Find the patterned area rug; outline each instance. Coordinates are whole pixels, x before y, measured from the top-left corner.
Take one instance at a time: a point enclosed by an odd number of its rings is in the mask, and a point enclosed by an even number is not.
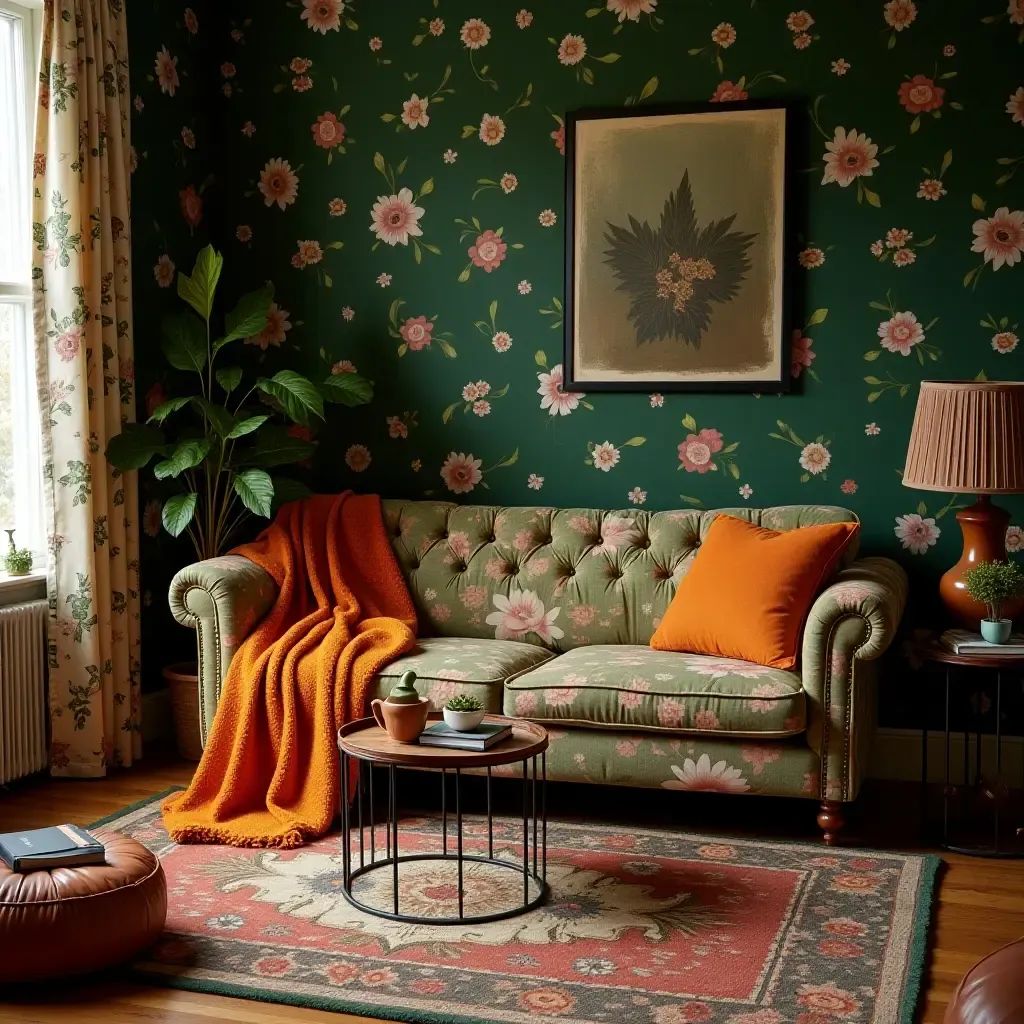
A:
[[[724,839],[632,828],[628,832],[597,824],[548,823],[550,900],[524,916],[477,926],[407,925],[356,911],[340,893],[342,862],[337,834],[295,851],[242,850],[215,846],[178,846],[168,840],[155,799],[103,822],[139,840],[160,856],[168,878],[169,911],[164,941],[131,969],[158,983],[261,1000],[356,1013],[394,1021],[523,1024],[541,1019],[610,1024],[844,1024],[912,1024],[926,947],[929,912],[938,858],[842,850],[813,845]],[[400,874],[401,907],[427,916],[452,914],[458,892],[446,866],[420,862]],[[481,913],[522,897],[521,874],[483,866],[466,871],[466,912]],[[440,819],[407,817],[400,825],[401,850],[440,848]],[[522,824],[495,819],[495,852],[512,860]],[[485,824],[468,818],[466,849],[486,852]],[[364,899],[390,899],[390,874],[366,882]]]

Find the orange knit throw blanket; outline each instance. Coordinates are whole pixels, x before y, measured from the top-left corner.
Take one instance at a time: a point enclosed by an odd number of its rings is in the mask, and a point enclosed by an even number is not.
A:
[[[205,842],[257,847],[295,847],[328,831],[339,804],[337,727],[364,713],[368,687],[377,670],[414,647],[416,622],[414,607],[385,533],[378,496],[345,494],[316,497],[284,506],[274,522],[252,543],[235,549],[271,574],[280,589],[274,607],[234,654],[203,755],[189,789],[166,800],[162,812],[168,833],[176,842]]]

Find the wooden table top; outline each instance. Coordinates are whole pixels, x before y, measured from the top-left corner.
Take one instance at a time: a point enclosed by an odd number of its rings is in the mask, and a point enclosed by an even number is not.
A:
[[[935,642],[922,647],[920,654],[927,661],[957,666],[983,668],[998,671],[1012,671],[1024,669],[1024,652],[1019,656],[1006,655],[976,654],[957,654]]]
[[[444,747],[422,746],[417,743],[401,743],[394,740],[370,717],[348,723],[338,731],[338,745],[341,750],[355,757],[380,763],[430,768],[474,768],[502,765],[522,761],[541,754],[548,746],[547,730],[535,723],[488,714],[483,721],[495,724],[513,725],[513,735],[483,751]],[[443,719],[441,712],[431,712],[427,720],[432,723]]]

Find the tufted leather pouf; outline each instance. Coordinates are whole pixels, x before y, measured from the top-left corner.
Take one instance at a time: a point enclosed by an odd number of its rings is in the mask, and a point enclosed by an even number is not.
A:
[[[983,958],[962,979],[946,1011],[945,1024],[1019,1024],[1024,1018],[1024,939],[1018,939]]]
[[[113,831],[97,829],[91,833],[105,845],[106,864],[17,874],[0,861],[0,982],[30,981],[90,972],[124,961],[153,944],[163,931],[167,907],[165,875],[157,858],[138,842]]]

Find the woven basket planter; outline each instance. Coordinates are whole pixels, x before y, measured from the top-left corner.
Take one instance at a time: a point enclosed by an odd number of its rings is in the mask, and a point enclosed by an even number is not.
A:
[[[200,736],[200,721],[197,667],[195,663],[178,663],[164,668],[162,674],[170,689],[173,719],[177,749],[182,758],[192,761],[200,761],[203,749]]]

